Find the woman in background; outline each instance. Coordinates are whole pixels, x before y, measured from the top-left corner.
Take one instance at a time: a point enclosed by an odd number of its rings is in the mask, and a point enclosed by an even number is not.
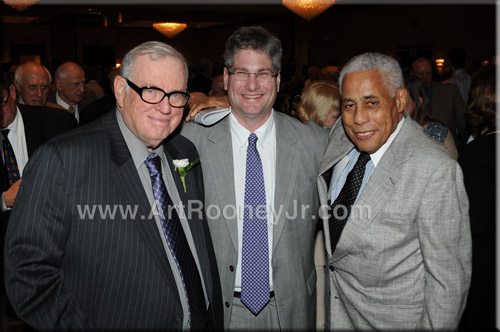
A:
[[[473,249],[472,254],[472,271],[471,284],[466,306],[459,327],[459,331],[480,330],[495,330],[495,278],[496,248],[495,244],[496,206],[496,141],[497,137],[496,124],[496,100],[495,69],[491,67],[484,67],[473,76],[471,86],[469,100],[470,104],[465,114],[467,123],[472,133],[473,140],[466,144],[460,152],[459,163],[462,168],[465,186],[469,199],[469,211]]]
[[[456,160],[458,156],[457,149],[453,140],[453,136],[449,134],[449,129],[447,128],[441,123],[431,118],[428,113],[428,102],[427,90],[423,81],[417,77],[411,76],[405,76],[405,86],[407,89],[409,97],[405,106],[405,110],[411,117],[414,120],[427,130],[428,133],[434,138],[445,144],[452,158]]]
[[[329,130],[336,121],[340,114],[341,99],[339,90],[335,83],[327,81],[314,81],[303,89],[297,108],[298,115],[301,121],[305,122],[306,121],[311,120],[315,122],[319,125]]]
[[[335,84],[328,81],[313,81],[303,89],[297,108],[298,117],[304,122],[309,120],[313,121],[325,129],[328,133],[340,115],[340,111],[341,99],[339,90]],[[317,274],[317,319],[316,326],[318,330],[325,329],[325,313],[326,303],[325,299],[326,285],[326,255],[324,239],[324,234],[321,222],[318,222],[318,226],[315,243],[315,262]]]

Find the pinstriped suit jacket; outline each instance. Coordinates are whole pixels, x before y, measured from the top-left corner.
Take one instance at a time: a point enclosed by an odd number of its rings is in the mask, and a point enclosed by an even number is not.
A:
[[[30,157],[37,148],[44,143],[57,135],[69,130],[76,128],[77,123],[74,117],[64,110],[58,109],[52,107],[36,106],[18,104],[23,120],[28,156]],[[0,263],[3,267],[3,258],[5,234],[11,210],[0,212]],[[8,178],[7,170],[2,158],[0,158],[0,182],[1,192],[4,192],[10,188],[10,184]],[[0,280],[0,294],[5,294],[3,271]]]
[[[422,128],[407,115],[405,123],[379,162],[353,208],[335,251],[331,250],[329,224],[327,215],[323,220],[329,269],[327,277],[331,295],[327,305],[327,327],[333,330],[440,330],[452,330],[457,327],[465,305],[471,278],[471,239],[468,210],[468,202],[460,167],[446,152],[444,146],[424,133]],[[337,121],[319,170],[318,187],[321,205],[328,205],[329,170],[353,148],[353,144],[346,135],[341,121]]]
[[[275,211],[281,211],[273,227],[273,251],[272,255],[273,283],[280,327],[284,330],[315,330],[316,298],[316,273],[314,261],[314,245],[319,206],[316,182],[319,166],[327,141],[327,136],[321,128],[312,122],[305,124],[283,113],[274,112],[276,127],[276,170]],[[224,207],[236,207],[232,142],[228,117],[209,128],[192,123],[184,123],[181,133],[193,141],[199,152],[204,171],[206,207],[220,207],[221,214],[216,215],[213,210],[207,210],[207,218],[214,244],[222,287],[224,306],[224,329],[229,329],[235,284],[235,275],[238,253],[237,217],[230,212],[225,215],[222,212]],[[306,208],[301,214],[302,207]]]
[[[18,316],[36,329],[119,329],[179,330],[182,326],[182,309],[176,285],[142,184],[118,125],[115,112],[111,112],[93,123],[62,135],[39,148],[32,157],[26,169],[22,186],[12,213],[7,233],[5,272],[8,296]],[[210,303],[211,325],[217,329],[222,328],[222,305],[219,279],[212,245],[207,225],[202,216],[195,213],[189,223],[197,251]],[[164,142],[165,152],[171,166],[172,159],[188,158],[193,161],[197,156],[196,148],[182,136],[171,136]],[[179,189],[180,197],[186,205],[189,200],[203,199],[202,167],[194,167],[186,177],[187,193]],[[106,218],[100,215],[98,207],[116,209],[114,219],[109,213]],[[80,215],[85,206],[97,207],[95,215]],[[181,180],[175,177],[178,188],[182,188]]]

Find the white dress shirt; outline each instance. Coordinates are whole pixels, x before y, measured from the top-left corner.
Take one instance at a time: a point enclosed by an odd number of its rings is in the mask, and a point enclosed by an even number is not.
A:
[[[67,110],[69,109],[70,105],[60,98],[58,91],[56,93],[56,100],[57,104],[63,107]],[[79,123],[79,109],[77,104],[75,104],[74,106],[73,104],[74,115],[78,123]]]
[[[346,181],[348,174],[354,167],[360,153],[357,148],[353,148],[350,152],[335,165],[333,170],[329,190],[330,203],[333,203],[339,194]],[[372,174],[375,168],[400,130],[405,120],[404,116],[398,124],[397,127],[384,144],[375,152],[370,155],[370,160],[366,165],[365,171],[361,186],[355,201],[354,204],[356,203],[361,193]]]
[[[269,260],[269,268],[270,290],[273,290],[271,261],[272,255],[273,228],[274,222],[273,216],[271,208],[274,209],[274,199],[276,175],[276,131],[273,110],[271,115],[267,121],[254,132],[258,137],[257,144],[257,148],[262,162],[264,179],[265,184],[268,226]],[[245,190],[246,166],[246,161],[248,142],[248,138],[251,133],[239,123],[232,113],[230,115],[230,127],[232,140],[234,171],[235,193],[237,213],[238,233],[238,261],[236,271],[235,291],[241,291],[241,276],[243,221],[243,213]]]
[[[24,124],[22,114],[17,106],[17,112],[13,122],[6,128],[9,129],[8,138],[12,146],[18,167],[20,176],[22,177],[23,171],[28,161],[28,153],[25,132]],[[1,211],[5,211],[11,208],[6,207],[4,199],[4,192],[2,192],[1,197],[1,203],[0,207]],[[2,153],[3,151],[3,135],[0,135],[0,141],[2,148]],[[4,152],[2,154],[2,159],[5,166]]]

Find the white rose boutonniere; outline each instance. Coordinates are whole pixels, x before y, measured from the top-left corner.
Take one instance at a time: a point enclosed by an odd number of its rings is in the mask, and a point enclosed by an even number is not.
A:
[[[200,158],[198,158],[190,163],[188,159],[173,160],[173,163],[176,171],[179,175],[181,179],[183,186],[184,192],[187,193],[185,181],[185,176],[188,174],[189,170],[199,162]]]

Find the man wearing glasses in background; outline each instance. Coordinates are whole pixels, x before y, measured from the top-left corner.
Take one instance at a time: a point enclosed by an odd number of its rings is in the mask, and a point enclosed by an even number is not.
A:
[[[108,113],[92,123],[57,138],[39,149],[28,166],[8,228],[5,261],[7,293],[18,316],[37,330],[201,330],[222,328],[222,302],[214,252],[207,224],[202,213],[190,213],[185,207],[203,200],[203,187],[201,166],[195,163],[183,180],[174,170],[173,161],[184,159],[195,162],[199,156],[193,144],[183,137],[172,134],[179,124],[189,96],[186,92],[188,72],[186,61],[181,54],[168,45],[158,42],[147,42],[136,47],[124,57],[121,73],[114,81],[117,110]]]
[[[265,330],[314,330],[316,315],[316,274],[313,253],[319,203],[315,180],[327,141],[326,134],[314,124],[308,125],[272,109],[279,89],[282,50],[281,41],[261,27],[242,27],[234,32],[227,41],[224,56],[224,84],[231,109],[230,115],[210,128],[187,122],[183,124],[182,134],[192,140],[199,151],[204,173],[206,213],[213,241],[222,285],[224,308],[224,329]]]

